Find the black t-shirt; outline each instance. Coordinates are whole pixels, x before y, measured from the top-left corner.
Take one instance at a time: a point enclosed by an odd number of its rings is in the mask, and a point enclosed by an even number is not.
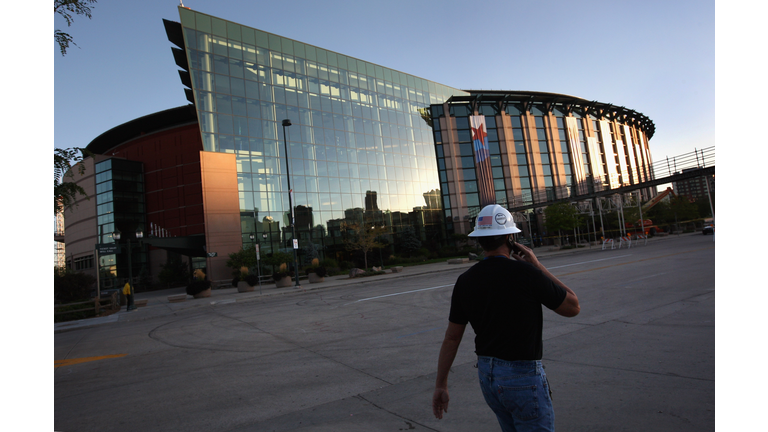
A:
[[[554,310],[561,305],[566,296],[566,290],[554,283],[535,267],[527,263],[504,257],[490,257],[473,266],[459,277],[454,287],[449,318],[450,322],[463,325],[470,323],[476,335],[475,342],[476,354],[480,356],[490,356],[506,360],[540,360],[542,356],[542,305]]]

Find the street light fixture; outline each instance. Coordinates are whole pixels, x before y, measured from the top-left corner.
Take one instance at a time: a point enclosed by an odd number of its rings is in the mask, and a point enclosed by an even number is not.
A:
[[[289,221],[291,226],[292,238],[293,242],[297,242],[293,213],[292,192],[290,178],[289,163],[287,141],[286,128],[292,125],[290,119],[282,120],[284,143],[286,162],[287,183],[289,191]],[[295,282],[296,288],[301,288],[299,284],[299,272],[297,250],[295,246],[293,246]]]

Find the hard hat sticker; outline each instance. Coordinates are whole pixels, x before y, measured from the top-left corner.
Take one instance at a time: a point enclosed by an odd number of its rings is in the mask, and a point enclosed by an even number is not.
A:
[[[490,227],[491,225],[491,218],[488,216],[479,216],[477,220],[477,224],[478,228],[483,228]]]
[[[495,216],[495,222],[501,225],[505,225],[507,221],[507,216],[502,213],[497,213]]]

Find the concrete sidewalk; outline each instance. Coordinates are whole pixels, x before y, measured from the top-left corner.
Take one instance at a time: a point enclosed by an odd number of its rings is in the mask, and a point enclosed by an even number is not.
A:
[[[252,292],[239,293],[236,287],[212,290],[210,297],[197,299],[187,295],[185,300],[180,302],[169,302],[169,296],[186,295],[186,288],[182,287],[139,293],[135,297],[135,301],[146,300],[146,305],[129,312],[124,309],[108,316],[56,323],[54,325],[54,332],[59,332],[90,327],[110,323],[146,320],[158,316],[167,315],[182,310],[209,305],[220,305],[229,303],[254,301],[266,296],[291,295],[349,285],[414,276],[459,269],[467,269],[477,262],[471,261],[459,264],[450,264],[446,261],[442,262],[404,267],[402,272],[392,273],[389,269],[385,275],[351,278],[347,275],[325,277],[323,282],[310,284],[308,280],[300,280],[301,288],[293,286],[285,288],[276,288],[275,283],[257,285]],[[618,250],[618,243],[615,250],[608,249],[603,251],[601,245],[593,245],[582,248],[559,250],[550,245],[533,249],[536,256],[544,262],[549,258],[565,255],[592,252],[612,253]],[[641,240],[637,243],[633,242],[632,247],[645,247],[655,242],[677,238],[677,234],[672,236],[658,236],[648,239],[647,243]],[[682,234],[685,235],[701,235],[700,233]],[[626,245],[621,248],[626,250]]]

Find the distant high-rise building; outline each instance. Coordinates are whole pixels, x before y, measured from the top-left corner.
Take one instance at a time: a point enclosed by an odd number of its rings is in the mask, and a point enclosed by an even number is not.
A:
[[[715,178],[714,174],[709,176],[701,176],[679,181],[673,183],[674,192],[679,196],[683,196],[688,197],[691,201],[696,201],[700,199],[708,199],[707,194],[707,181],[709,181],[709,190],[714,203],[715,182]],[[682,172],[691,171],[694,169],[687,169]]]

